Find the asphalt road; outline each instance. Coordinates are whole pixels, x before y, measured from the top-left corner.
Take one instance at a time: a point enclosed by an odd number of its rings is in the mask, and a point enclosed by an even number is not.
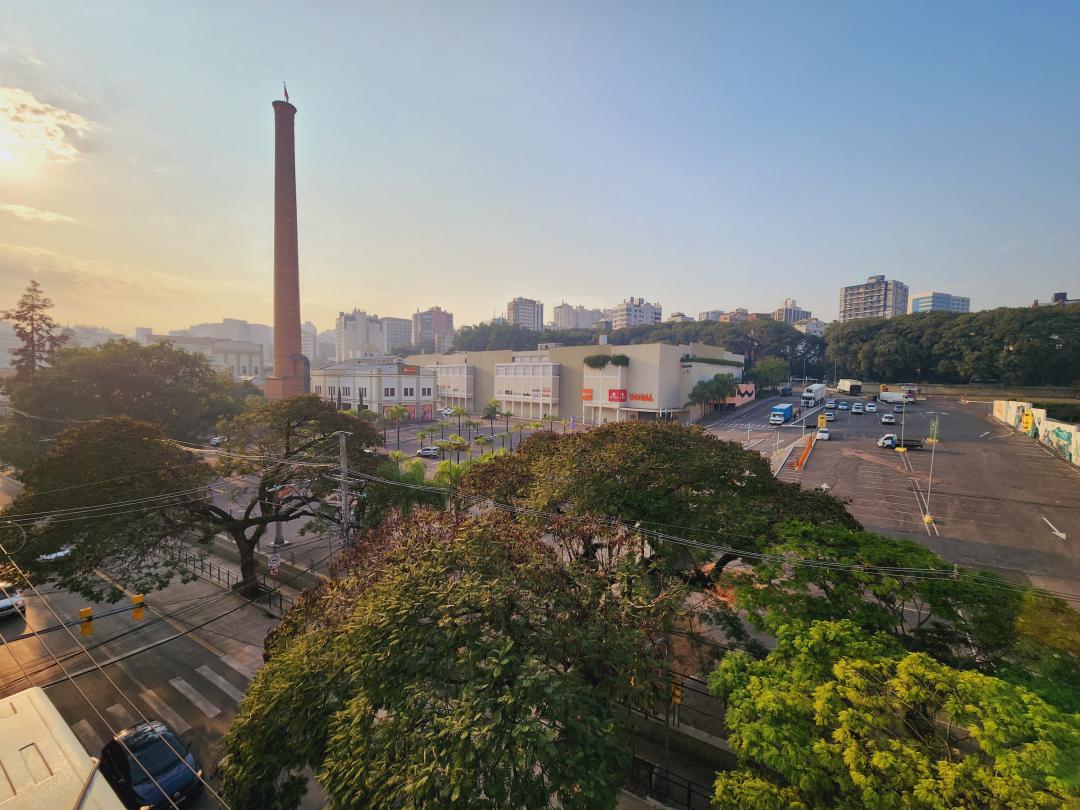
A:
[[[77,595],[45,588],[39,596],[26,591],[26,621],[15,616],[0,620],[0,630],[6,650],[0,662],[0,693],[7,695],[33,685],[42,686],[89,753],[96,756],[114,732],[147,719],[160,719],[172,728],[197,757],[211,785],[216,784],[213,774],[219,754],[218,742],[234,716],[238,704],[254,671],[261,665],[261,640],[276,621],[240,598],[203,581],[174,585],[148,597],[144,619],[135,622],[130,609],[108,617],[103,612],[126,605],[94,605],[95,618],[90,636],[83,636],[79,625],[70,629],[74,637],[55,625],[78,618],[79,609],[90,604]],[[241,606],[236,611],[195,632],[179,635],[194,626]],[[206,793],[194,807],[209,808],[219,805]]]
[[[904,454],[876,447],[875,440],[887,432],[900,433],[900,426],[882,426],[878,414],[855,415],[842,411],[830,425],[832,439],[816,444],[801,477],[803,487],[827,486],[833,493],[848,500],[851,513],[870,530],[917,540],[949,560],[969,566],[995,570],[1013,581],[1028,582],[1046,588],[1080,595],[1080,471],[1030,439],[1014,432],[991,417],[991,403],[962,403],[956,400],[932,399],[909,405],[904,426],[905,437],[926,439],[932,417],[940,418],[940,444]]]

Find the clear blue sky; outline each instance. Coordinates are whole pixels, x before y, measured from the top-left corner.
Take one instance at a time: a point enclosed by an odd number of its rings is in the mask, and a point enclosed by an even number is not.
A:
[[[438,2],[426,3],[52,2],[7,0],[0,49],[0,295],[7,302],[31,273],[42,278],[64,319],[165,329],[228,316],[270,322],[273,111],[284,78],[297,108],[303,316],[327,329],[338,310],[356,306],[390,316],[441,303],[463,324],[489,317],[515,294],[602,307],[636,295],[691,314],[708,308],[770,310],[790,296],[828,320],[836,316],[839,287],[881,272],[911,285],[970,295],[976,307],[1022,305],[1061,289],[1080,292],[1080,3],[880,3]]]

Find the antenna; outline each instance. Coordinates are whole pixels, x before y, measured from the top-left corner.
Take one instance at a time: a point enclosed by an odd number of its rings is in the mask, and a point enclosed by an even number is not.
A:
[[[289,102],[289,96],[286,83],[283,81],[284,98],[286,102]]]

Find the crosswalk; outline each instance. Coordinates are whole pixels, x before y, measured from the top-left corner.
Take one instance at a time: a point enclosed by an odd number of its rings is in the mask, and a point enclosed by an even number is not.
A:
[[[127,695],[103,710],[112,732],[135,725],[145,717],[162,720],[179,735],[191,730],[192,726],[185,718],[201,715],[208,719],[214,718],[226,711],[233,711],[243,698],[247,683],[262,664],[262,649],[249,644],[232,653],[220,656],[215,663],[202,665],[184,675],[171,678],[167,683],[151,688],[140,688],[136,695]],[[87,708],[88,715],[70,723],[72,730],[88,752],[95,756],[110,738],[99,717]],[[123,664],[119,664],[120,669],[127,671]]]

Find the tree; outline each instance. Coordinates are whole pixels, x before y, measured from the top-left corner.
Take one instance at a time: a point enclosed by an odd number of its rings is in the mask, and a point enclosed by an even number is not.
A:
[[[49,582],[92,599],[118,600],[123,594],[96,572],[100,572],[136,592],[148,592],[163,587],[180,572],[178,559],[167,550],[173,539],[194,533],[210,537],[209,530],[200,531],[202,511],[208,503],[213,472],[202,459],[166,440],[161,428],[122,417],[109,417],[63,432],[45,455],[24,473],[25,490],[10,506],[4,520],[21,524],[30,534],[21,546],[8,531],[2,539],[18,563],[39,586]]]
[[[19,380],[26,380],[37,370],[52,363],[58,350],[67,340],[67,336],[58,333],[58,325],[46,312],[53,307],[53,302],[45,296],[38,282],[32,280],[14,308],[0,312],[0,320],[11,321],[16,336],[23,345],[11,351],[14,357],[12,362]]]
[[[386,409],[385,416],[396,429],[396,440],[397,448],[400,452],[400,431],[402,424],[409,420],[409,411],[402,405],[396,404]]]
[[[467,441],[459,434],[454,433],[449,436],[447,440],[451,447],[455,452],[455,461],[460,461],[460,454],[467,444]]]
[[[475,446],[479,447],[482,456],[484,452],[484,447],[492,444],[492,439],[489,437],[478,433],[472,441]]]
[[[6,460],[25,469],[42,455],[48,440],[69,427],[105,416],[127,416],[134,420],[161,425],[168,437],[189,442],[203,440],[220,419],[229,419],[244,410],[249,399],[262,399],[260,391],[249,383],[237,383],[227,374],[214,371],[204,357],[178,349],[168,342],[144,346],[127,340],[110,342],[97,347],[62,350],[53,365],[40,369],[29,378],[11,385],[12,405],[29,416],[14,415],[0,442],[0,452]]]
[[[765,389],[776,389],[780,383],[788,380],[790,375],[790,365],[788,361],[774,357],[763,357],[754,363],[753,367],[747,371],[747,376],[758,385]]]
[[[716,808],[866,808],[926,810],[953,808],[1059,808],[1076,797],[1075,775],[1080,764],[1080,724],[1076,718],[1052,708],[1029,691],[979,673],[952,669],[920,653],[905,653],[890,638],[865,634],[851,622],[817,622],[808,628],[785,628],[769,657],[758,661],[743,653],[727,654],[710,680],[710,687],[726,704],[725,721],[742,767],[718,774],[714,802]]]
[[[625,581],[625,573],[615,567],[604,576],[585,564],[564,562],[544,541],[541,529],[530,529],[505,516],[425,512],[385,524],[338,563],[338,577],[307,593],[267,640],[267,661],[252,681],[234,723],[223,740],[222,795],[235,810],[295,808],[304,791],[308,770],[317,773],[332,808],[444,807],[449,808],[542,807],[613,808],[630,760],[631,706],[643,706],[657,668],[652,646],[682,598],[675,588],[647,601],[619,598],[613,584]]]
[[[1014,625],[1019,609],[1019,597],[996,576],[984,572],[977,577],[961,571],[929,550],[913,542],[828,524],[815,526],[804,521],[791,521],[776,525],[772,539],[760,548],[767,557],[729,577],[740,613],[758,629],[776,636],[785,626],[808,625],[815,620],[851,620],[866,632],[890,634],[908,650],[925,652],[950,665],[988,669],[996,666],[1015,641]],[[822,561],[829,565],[798,565],[788,561],[803,559]],[[938,576],[906,575],[905,571],[937,571]]]
[[[494,430],[493,426],[494,420],[502,415],[498,399],[490,399],[484,406],[482,412],[483,418],[489,420],[489,429],[491,436],[494,436]]]
[[[463,427],[462,423],[463,417],[465,417],[467,413],[463,407],[459,406],[454,406],[451,410],[451,416],[456,418],[458,428],[457,432],[460,436],[463,432]]]

